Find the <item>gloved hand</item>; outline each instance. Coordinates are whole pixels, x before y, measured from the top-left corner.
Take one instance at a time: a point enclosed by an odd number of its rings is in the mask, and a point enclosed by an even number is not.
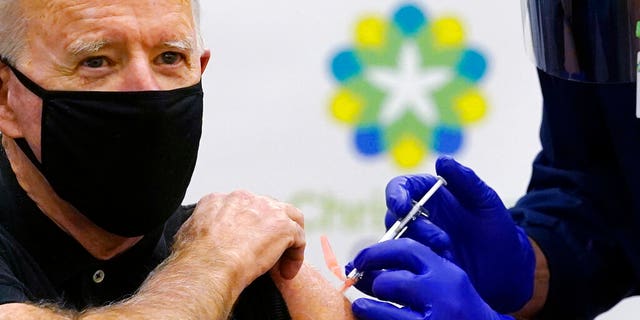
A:
[[[357,318],[366,320],[413,319],[437,320],[444,319],[467,320],[499,320],[514,319],[509,316],[501,315],[492,310],[480,297],[470,282],[463,270],[435,253],[427,247],[413,240],[404,238],[379,243],[361,251],[353,261],[353,266],[364,272],[363,279],[356,284],[357,289],[383,300],[397,303],[405,307],[397,307],[389,303],[363,298],[355,300],[352,305],[352,310]]]
[[[436,163],[436,172],[447,181],[446,187],[441,187],[427,203],[424,207],[429,212],[431,223],[416,221],[410,224],[405,236],[431,247],[434,251],[452,261],[465,271],[479,294],[493,309],[503,313],[509,313],[519,310],[532,297],[535,266],[535,256],[531,245],[525,232],[515,225],[504,205],[494,190],[487,186],[472,170],[461,165],[450,157],[440,157]],[[400,176],[390,181],[386,189],[386,197],[388,210],[386,218],[387,227],[410,211],[413,199],[417,201],[425,194],[436,181],[435,177],[429,175]],[[442,230],[448,235],[450,239],[443,239]]]

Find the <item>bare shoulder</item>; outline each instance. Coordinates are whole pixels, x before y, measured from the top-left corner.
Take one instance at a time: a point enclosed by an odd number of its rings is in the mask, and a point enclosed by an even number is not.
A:
[[[64,312],[56,310],[49,307],[20,303],[10,303],[6,304],[0,305],[0,320],[59,320],[72,319]]]
[[[285,280],[279,277],[275,271],[271,273],[273,279],[286,302],[293,320],[323,319],[332,320],[355,319],[352,314],[350,301],[336,288],[315,269],[304,263],[299,272],[293,280]]]

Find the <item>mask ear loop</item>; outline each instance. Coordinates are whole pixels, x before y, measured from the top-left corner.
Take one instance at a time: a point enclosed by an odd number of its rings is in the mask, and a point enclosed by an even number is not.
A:
[[[42,165],[35,155],[25,138],[23,137],[24,138],[20,138],[14,139],[14,140],[18,146],[32,163],[41,173],[44,173]]]
[[[0,56],[0,62],[8,66],[16,76],[21,83],[28,89],[38,96],[41,97],[45,95],[47,91],[32,81],[27,77],[19,71],[4,57]],[[18,138],[14,140],[18,146],[37,169],[41,172],[43,172],[42,164],[38,160],[33,151],[24,137],[22,138]]]
[[[34,82],[21,72],[11,63],[5,58],[0,56],[0,61],[9,67],[21,83],[24,86],[37,96],[43,99],[47,94],[49,92]]]

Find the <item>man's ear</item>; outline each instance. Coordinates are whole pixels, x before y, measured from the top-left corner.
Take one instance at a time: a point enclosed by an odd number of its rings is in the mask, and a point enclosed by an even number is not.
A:
[[[18,138],[23,136],[22,132],[18,124],[15,112],[11,106],[9,106],[9,79],[12,73],[10,69],[7,65],[0,61],[0,131],[2,134],[12,138]]]
[[[201,74],[203,74],[206,68],[211,57],[211,52],[209,49],[205,49],[203,53],[200,58],[201,72]]]

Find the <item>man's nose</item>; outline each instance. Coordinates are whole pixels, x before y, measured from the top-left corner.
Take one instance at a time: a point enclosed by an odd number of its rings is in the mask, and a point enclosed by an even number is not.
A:
[[[151,63],[147,61],[133,61],[128,64],[124,70],[122,70],[124,79],[123,83],[122,83],[124,91],[151,91],[160,90],[160,87],[153,70]]]

